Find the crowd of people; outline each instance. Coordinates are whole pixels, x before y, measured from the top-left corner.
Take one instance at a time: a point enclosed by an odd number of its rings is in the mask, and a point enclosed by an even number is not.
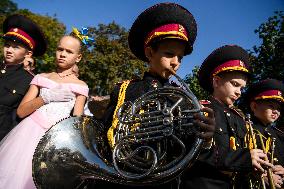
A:
[[[113,136],[118,124],[117,111],[123,102],[129,101],[133,102],[142,95],[159,87],[171,86],[170,78],[179,68],[183,57],[192,53],[197,32],[197,25],[193,15],[186,8],[174,3],[159,3],[143,11],[136,19],[129,32],[128,41],[131,52],[139,59],[148,63],[148,70],[141,79],[123,81],[115,85],[112,93],[105,97],[90,97],[89,89],[86,83],[79,79],[79,70],[77,65],[82,57],[82,45],[86,44],[86,39],[81,32],[75,32],[62,36],[58,43],[55,55],[55,62],[57,69],[49,73],[34,74],[33,70],[36,65],[32,57],[43,55],[47,48],[44,34],[36,23],[24,16],[16,14],[7,17],[3,24],[4,59],[1,65],[0,86],[0,188],[11,189],[27,189],[36,188],[32,176],[32,160],[34,152],[39,141],[46,131],[61,120],[70,116],[80,116],[85,115],[92,116],[101,121],[110,146],[114,146]],[[198,73],[198,80],[201,87],[210,94],[210,99],[200,102],[202,106],[201,111],[205,114],[194,114],[195,124],[200,129],[197,135],[203,139],[203,145],[199,156],[192,166],[182,172],[179,176],[161,184],[146,186],[150,188],[226,189],[233,188],[254,188],[261,187],[279,188],[283,187],[284,177],[284,153],[283,132],[277,128],[276,122],[279,118],[284,102],[284,82],[271,78],[254,83],[242,94],[253,73],[249,65],[249,53],[238,45],[225,45],[217,48],[202,63]],[[101,188],[109,186],[119,188],[144,188],[145,186],[133,186],[115,183],[98,179],[86,185],[85,188]],[[234,105],[241,95],[243,95],[250,112],[246,115]],[[272,159],[269,150],[272,146],[274,153]],[[265,140],[265,146],[260,142],[259,137]]]

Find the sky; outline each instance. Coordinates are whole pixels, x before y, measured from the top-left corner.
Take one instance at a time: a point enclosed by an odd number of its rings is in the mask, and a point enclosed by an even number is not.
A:
[[[197,23],[197,36],[192,54],[188,55],[183,58],[181,66],[177,73],[182,78],[191,73],[194,66],[200,66],[205,58],[215,49],[223,45],[232,44],[238,45],[247,50],[260,45],[261,41],[258,36],[254,31],[263,23],[267,21],[270,16],[273,16],[275,11],[284,11],[284,0],[176,0],[172,1],[144,0],[58,0],[12,0],[17,4],[19,9],[28,9],[35,13],[43,15],[55,16],[58,20],[66,25],[68,31],[71,31],[72,27],[80,28],[84,26],[91,27],[101,24],[108,24],[114,21],[124,28],[129,29],[138,15],[147,8],[157,3],[164,2],[172,2],[180,4],[189,10],[195,18]]]

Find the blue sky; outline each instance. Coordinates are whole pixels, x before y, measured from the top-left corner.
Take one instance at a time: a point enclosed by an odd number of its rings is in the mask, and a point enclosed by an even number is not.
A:
[[[173,1],[143,0],[53,0],[12,0],[17,3],[19,8],[23,8],[28,9],[35,13],[52,16],[56,15],[56,18],[67,26],[67,30],[71,30],[72,26],[80,28],[83,26],[96,26],[100,23],[107,24],[114,21],[127,29],[129,29],[137,16],[145,9],[159,2],[175,2],[187,8],[194,16],[197,22],[198,28],[198,32],[192,55],[185,56],[178,73],[182,79],[186,74],[191,73],[192,68],[197,65],[201,65],[202,61],[215,49],[226,44],[236,44],[246,49],[251,49],[255,45],[260,46],[261,42],[254,30],[258,28],[260,24],[267,21],[268,17],[274,15],[274,11],[284,10],[284,0],[177,0]]]

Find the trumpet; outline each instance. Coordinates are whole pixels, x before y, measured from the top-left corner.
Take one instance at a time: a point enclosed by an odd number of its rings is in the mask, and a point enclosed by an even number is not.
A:
[[[272,138],[269,151],[268,153],[263,139],[267,139],[259,130],[253,129],[251,120],[250,119],[250,114],[247,114],[246,116],[246,120],[248,132],[249,135],[247,137],[247,147],[249,147],[251,149],[258,149],[256,140],[256,136],[258,136],[260,142],[261,148],[266,155],[270,154],[270,160],[269,162],[273,164],[274,158],[275,138]],[[258,188],[265,189],[267,188],[266,185],[263,175],[260,175],[261,186],[259,186],[259,180],[258,180],[254,182],[251,178],[249,182],[250,186],[251,189]],[[272,171],[271,168],[266,168],[268,181],[270,189],[275,189],[275,186],[272,175]],[[265,157],[265,161],[267,161],[269,160],[267,156]],[[265,133],[268,135],[270,135],[270,133]],[[249,142],[252,141],[251,143]]]

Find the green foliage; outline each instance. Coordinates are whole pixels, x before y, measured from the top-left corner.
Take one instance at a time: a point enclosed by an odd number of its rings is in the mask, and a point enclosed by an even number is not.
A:
[[[0,3],[0,16],[1,16],[13,13],[14,12],[17,10],[17,4],[9,0],[1,0]]]
[[[93,47],[86,49],[83,53],[83,59],[79,65],[81,79],[87,82],[89,86],[92,90],[92,93],[96,93],[101,95],[105,95],[110,93],[116,83],[126,79],[131,79],[136,77],[140,77],[144,72],[146,68],[145,63],[137,59],[131,52],[128,46],[128,40],[127,42],[128,33],[125,28],[121,27],[114,22],[107,25],[100,24],[96,27],[89,28],[89,35],[95,39],[95,43]]]
[[[273,78],[284,81],[284,24],[283,19],[284,21],[284,16],[282,11],[278,12],[275,12],[275,15],[269,18],[267,22],[261,24],[259,28],[255,30],[259,37],[262,41],[262,43],[259,47],[255,46],[253,48],[250,52],[251,56],[251,66],[253,70],[253,74],[252,81],[253,82],[268,78]]]
[[[202,100],[208,100],[210,94],[200,87],[198,80],[198,73],[199,67],[197,66],[195,66],[191,74],[187,74],[184,80],[189,86],[189,87],[194,94],[197,98],[197,99]]]
[[[268,18],[266,22],[261,24],[258,29],[255,30],[262,42],[261,46],[254,46],[252,50],[250,51],[251,59],[250,59],[253,72],[248,88],[251,83],[257,82],[264,79],[271,78],[277,79],[284,82],[284,18],[283,11],[275,12],[274,16]],[[249,108],[242,97],[239,102],[239,106],[246,112],[249,112]],[[282,115],[278,121],[280,126],[284,127],[284,121],[283,114],[283,110],[281,115]]]
[[[83,57],[78,66],[80,71],[80,79],[84,80],[89,86],[92,93],[96,93],[102,95],[106,95],[110,93],[116,83],[126,79],[131,79],[141,77],[146,68],[145,63],[137,59],[131,52],[128,46],[128,40],[127,42],[128,32],[122,27],[113,22],[107,25],[101,24],[96,27],[89,27],[89,35],[95,39],[95,43],[91,47],[82,49]],[[18,10],[14,13],[24,14],[38,24],[42,29],[46,37],[48,44],[47,52],[41,57],[36,57],[36,73],[48,72],[56,70],[55,59],[55,54],[58,42],[63,35],[66,34],[66,30],[65,25],[61,23],[54,17],[38,15],[31,12],[25,9],[26,10]],[[8,13],[4,15],[0,15],[0,23],[2,24]],[[3,48],[1,48],[1,52],[0,58],[3,58]],[[3,42],[1,40],[0,45],[3,46]]]

